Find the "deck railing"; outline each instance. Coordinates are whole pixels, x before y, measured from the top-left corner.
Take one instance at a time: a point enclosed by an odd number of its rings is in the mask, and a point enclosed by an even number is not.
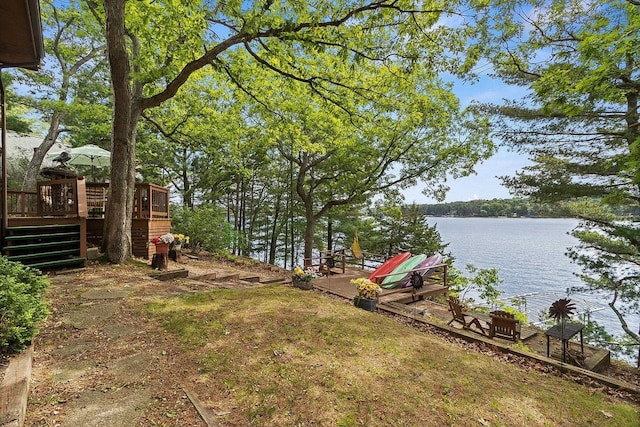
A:
[[[18,217],[31,217],[37,215],[37,192],[18,191],[12,190],[8,190],[8,212],[9,216]]]
[[[134,196],[133,219],[169,218],[169,189],[152,184],[136,184]],[[103,218],[108,201],[109,183],[88,183],[86,193],[89,217],[94,218]]]
[[[409,274],[415,272],[417,272],[423,275],[424,285],[439,284],[448,287],[448,270],[449,266],[445,263],[436,265],[388,273],[386,274],[375,276],[382,280],[386,277],[401,274]]]
[[[86,216],[86,206],[84,202],[85,194],[85,179],[71,178],[65,179],[38,182],[37,187],[37,208],[36,213],[37,217],[56,216],[77,217]]]
[[[340,271],[341,273],[345,273],[346,265],[346,256],[343,249],[338,251],[321,251],[317,257],[307,258],[304,259],[304,264],[305,268],[309,268],[322,274],[327,274],[330,272],[335,272]]]
[[[357,258],[352,256],[347,258],[347,264],[352,267],[357,267],[363,269],[374,269],[378,267],[392,256],[383,254],[367,252],[368,251],[362,251],[362,258]]]
[[[169,218],[169,189],[152,184],[136,184],[136,191],[134,201],[134,218]]]
[[[100,218],[104,216],[106,208],[108,188],[109,184],[97,183],[87,183],[86,194],[87,209],[89,218],[94,218],[96,217]]]
[[[82,179],[66,179],[38,182],[38,188],[36,192],[8,190],[8,214],[12,217],[32,217],[61,216],[66,217],[87,216],[91,218],[104,218],[108,201],[109,183],[87,183]],[[133,219],[169,218],[169,189],[152,184],[136,184],[134,200],[134,206]]]

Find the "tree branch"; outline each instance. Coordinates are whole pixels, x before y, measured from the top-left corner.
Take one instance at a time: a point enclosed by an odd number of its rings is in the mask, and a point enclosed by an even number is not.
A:
[[[305,22],[294,25],[287,25],[277,28],[273,28],[252,33],[247,32],[245,28],[208,50],[200,57],[186,64],[174,79],[173,78],[161,92],[142,100],[141,108],[146,109],[158,106],[175,95],[181,86],[185,84],[191,74],[214,61],[221,53],[238,44],[246,44],[253,40],[263,38],[275,38],[287,34],[297,33],[307,29],[315,28],[319,29],[333,27],[338,27],[364,13],[382,9],[392,9],[404,14],[411,13],[442,13],[447,11],[441,9],[425,10],[413,10],[403,9],[396,5],[395,1],[390,3],[386,0],[381,0],[366,4],[348,11],[341,17],[322,22]],[[331,103],[336,102],[328,98]]]

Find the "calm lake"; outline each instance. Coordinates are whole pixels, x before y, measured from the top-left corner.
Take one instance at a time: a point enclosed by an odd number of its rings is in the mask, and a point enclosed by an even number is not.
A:
[[[498,268],[500,277],[505,282],[499,287],[505,294],[500,298],[526,294],[536,294],[527,297],[527,314],[530,321],[536,321],[538,312],[547,310],[553,301],[564,296],[567,289],[580,284],[580,280],[573,273],[580,271],[579,267],[571,262],[565,255],[567,248],[575,245],[578,241],[567,233],[577,225],[577,220],[571,219],[492,218],[474,218],[430,217],[428,221],[430,225],[436,225],[443,241],[449,243],[448,249],[454,258],[456,267],[461,270],[469,263],[481,268]],[[591,318],[606,328],[609,333],[622,334],[619,322],[607,305],[608,299],[593,295],[581,294],[569,296],[580,307],[603,308],[591,314]],[[627,319],[634,330],[638,330],[638,319]],[[559,296],[548,292],[560,292]]]

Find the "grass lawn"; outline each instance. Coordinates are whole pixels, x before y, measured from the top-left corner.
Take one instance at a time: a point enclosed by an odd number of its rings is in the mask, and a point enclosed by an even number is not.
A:
[[[415,426],[469,425],[506,426],[625,426],[640,425],[639,407],[535,369],[525,369],[476,352],[466,351],[463,346],[421,332],[380,315],[364,311],[342,301],[280,285],[243,290],[219,290],[206,293],[160,300],[149,304],[148,309],[172,333],[178,335],[186,354],[197,362],[198,369],[185,382],[220,418],[222,425]]]

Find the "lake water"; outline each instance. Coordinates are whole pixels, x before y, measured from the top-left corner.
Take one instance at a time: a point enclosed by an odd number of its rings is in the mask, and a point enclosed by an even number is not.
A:
[[[580,279],[573,274],[581,270],[565,256],[566,249],[577,244],[577,239],[567,234],[578,224],[577,220],[571,219],[492,218],[472,218],[430,217],[428,221],[430,225],[436,224],[444,243],[449,243],[448,250],[455,259],[455,266],[462,271],[468,263],[481,268],[498,268],[500,278],[505,281],[499,288],[505,293],[501,298],[524,294],[538,294],[527,298],[527,313],[530,321],[537,321],[536,312],[548,310],[551,303],[564,295],[552,295],[547,292],[553,291],[564,294],[567,288],[580,285]],[[594,308],[599,307],[604,309],[592,313],[591,318],[606,328],[608,332],[618,335],[622,333],[619,323],[607,305],[608,298],[584,294],[569,296],[579,305]],[[638,330],[638,319],[627,319],[634,330]]]

